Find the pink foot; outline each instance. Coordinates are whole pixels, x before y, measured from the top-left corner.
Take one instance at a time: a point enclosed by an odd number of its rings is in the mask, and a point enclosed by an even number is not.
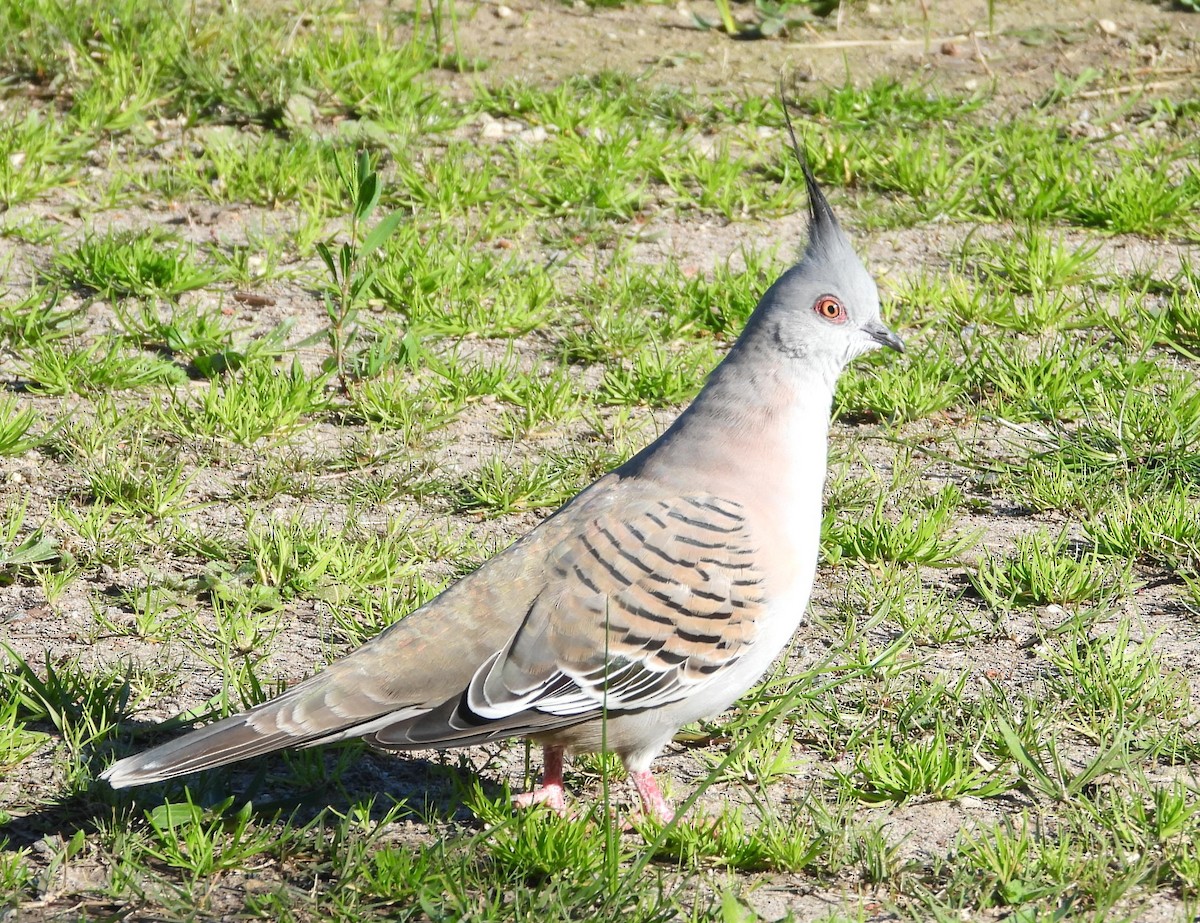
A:
[[[652,773],[648,770],[628,773],[635,787],[641,800],[644,815],[664,825],[669,823],[674,819],[675,813],[671,804],[662,793]]]
[[[565,791],[563,785],[563,748],[547,746],[543,750],[544,766],[541,784],[531,791],[517,795],[513,800],[514,807],[527,808],[537,805],[544,805],[561,816],[566,816]]]
[[[543,784],[530,791],[516,795],[513,799],[514,806],[520,808],[527,808],[537,805],[543,805],[561,815],[566,815],[565,793],[561,785],[547,785]]]

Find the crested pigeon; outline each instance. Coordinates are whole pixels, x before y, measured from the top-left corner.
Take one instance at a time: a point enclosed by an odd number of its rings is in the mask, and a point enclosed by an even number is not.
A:
[[[768,288],[738,339],[692,403],[654,443],[588,487],[514,544],[358,649],[268,702],[113,764],[101,775],[115,788],[160,781],[292,746],[308,747],[358,736],[379,747],[400,750],[469,746],[518,735],[539,742],[545,751],[542,784],[516,801],[564,810],[563,754],[611,750],[621,757],[647,815],[666,821],[673,813],[650,771],[651,762],[683,725],[722,712],[751,687],[775,659],[802,619],[814,581],[818,555],[830,412],[836,380],[851,359],[883,345],[902,352],[904,344],[881,320],[878,293],[801,155],[809,199],[808,243],[802,259]]]

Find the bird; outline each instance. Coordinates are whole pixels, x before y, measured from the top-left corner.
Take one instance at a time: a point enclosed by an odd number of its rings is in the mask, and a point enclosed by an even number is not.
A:
[[[564,813],[563,756],[606,750],[618,754],[640,800],[642,814],[666,824],[675,814],[649,767],[683,725],[720,714],[755,684],[801,623],[816,576],[831,409],[837,378],[853,359],[882,346],[903,352],[904,342],[881,320],[879,290],[835,216],[798,145],[789,117],[788,126],[808,193],[808,241],[800,259],[769,286],[737,339],[692,402],[654,442],[586,488],[504,550],[360,647],[271,700],[113,764],[100,775],[114,788],[158,782],[290,747],[309,747],[360,737],[378,748],[401,751],[461,747],[521,736],[543,746],[541,783],[513,800],[519,808],[540,804]]]

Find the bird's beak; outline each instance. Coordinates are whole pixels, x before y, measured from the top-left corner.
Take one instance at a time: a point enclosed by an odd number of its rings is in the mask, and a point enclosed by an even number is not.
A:
[[[905,351],[904,342],[898,335],[881,323],[877,323],[865,328],[865,332],[879,345],[888,347],[900,353]]]

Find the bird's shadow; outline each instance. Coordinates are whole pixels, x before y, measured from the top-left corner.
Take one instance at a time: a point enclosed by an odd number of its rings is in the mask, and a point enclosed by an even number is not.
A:
[[[228,768],[210,770],[165,782],[116,791],[99,779],[0,822],[0,841],[17,848],[48,838],[68,838],[81,830],[94,831],[115,819],[140,817],[166,804],[189,803],[204,809],[250,804],[252,817],[265,824],[284,818],[296,825],[308,824],[329,811],[343,816],[352,810],[360,818],[376,823],[399,816],[430,824],[441,822],[476,823],[476,816],[469,806],[475,792],[493,800],[505,796],[507,787],[479,774],[464,756],[445,755],[419,756],[375,751],[357,740],[325,747],[266,755]]]

